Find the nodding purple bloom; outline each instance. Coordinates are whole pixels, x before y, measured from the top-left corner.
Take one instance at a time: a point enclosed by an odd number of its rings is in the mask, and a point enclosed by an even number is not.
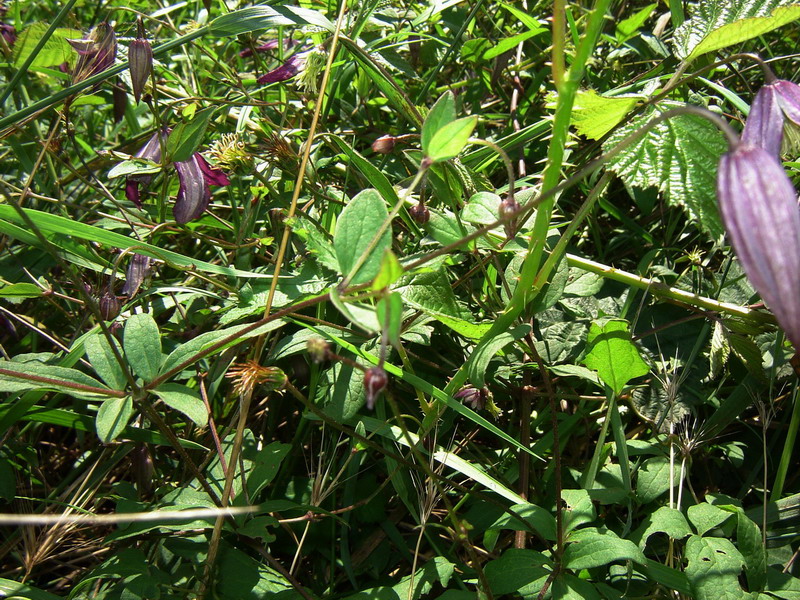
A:
[[[246,48],[240,51],[239,55],[242,59],[253,55],[254,51],[260,53],[269,51],[277,48],[279,44],[278,39],[274,39],[266,42],[254,48]]]
[[[96,26],[86,38],[79,40],[66,40],[75,48],[79,56],[72,73],[72,84],[80,82],[109,68],[114,64],[117,48],[116,37],[112,26],[105,21]]]
[[[490,393],[486,387],[481,388],[480,390],[470,385],[464,387],[455,394],[454,393],[454,398],[461,400],[464,404],[469,404],[473,410],[482,410],[485,406]]]
[[[126,274],[126,280],[122,290],[122,294],[130,298],[134,297],[137,293],[142,284],[151,271],[153,261],[150,257],[140,254],[134,254],[128,267]]]
[[[774,135],[756,122],[758,130],[766,132],[759,139],[766,140],[768,147],[759,147],[743,142],[734,147],[720,159],[717,180],[717,192],[721,216],[733,247],[749,280],[773,313],[777,321],[796,350],[800,350],[800,217],[795,189],[775,154]],[[750,140],[756,139],[755,129],[751,128]]]
[[[364,378],[364,387],[366,399],[366,406],[371,411],[374,407],[375,401],[387,386],[388,381],[388,377],[384,369],[379,366],[373,366],[366,370]]]
[[[305,53],[297,53],[288,59],[285,63],[263,75],[257,79],[257,83],[260,85],[288,80],[298,74],[305,65],[306,59]]]
[[[742,135],[742,142],[748,145],[759,147],[764,149],[774,156],[780,156],[784,122],[786,118],[800,126],[800,85],[784,80],[776,80],[761,87],[753,101]]]
[[[210,166],[200,153],[196,152],[188,160],[173,162],[180,180],[179,192],[172,212],[177,223],[183,224],[200,217],[207,207],[211,199],[210,185],[227,186],[230,182],[226,175],[220,170]],[[157,163],[162,161],[161,145],[166,143],[169,130],[165,130],[160,134],[154,134],[135,156],[139,158],[145,158]],[[152,175],[136,175],[127,177],[126,184],[126,197],[140,208],[141,202],[139,188],[140,184],[148,185],[152,179]]]
[[[2,37],[6,44],[9,48],[13,46],[17,38],[16,33],[15,27],[9,24],[5,23],[0,23],[0,37]]]

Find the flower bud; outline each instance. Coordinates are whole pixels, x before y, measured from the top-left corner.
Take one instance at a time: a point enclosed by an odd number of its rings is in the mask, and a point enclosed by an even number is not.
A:
[[[489,397],[489,390],[485,387],[481,388],[480,390],[472,386],[465,386],[454,395],[454,398],[461,400],[466,404],[470,405],[473,410],[480,410],[484,408]]]
[[[498,209],[500,219],[508,219],[505,224],[505,232],[509,239],[514,237],[516,233],[516,223],[514,217],[519,211],[521,207],[515,199],[510,196],[502,200]]]
[[[388,380],[387,374],[383,368],[375,365],[367,370],[364,377],[364,386],[366,397],[366,406],[371,411],[374,407],[375,401],[387,386]]]
[[[409,214],[414,221],[419,224],[423,225],[429,221],[431,216],[429,210],[424,203],[420,202],[409,209]]]
[[[139,254],[134,254],[126,273],[126,280],[121,293],[131,298],[135,296],[143,282],[152,270],[152,258]]]
[[[131,81],[135,99],[138,104],[142,96],[142,93],[153,70],[153,55],[151,45],[147,39],[137,38],[131,42],[129,50],[129,57]]]
[[[396,141],[396,137],[391,135],[385,135],[378,138],[373,142],[372,147],[373,151],[379,154],[387,154],[391,153],[394,149]]]
[[[116,296],[110,291],[106,291],[100,299],[99,302],[99,310],[102,318],[106,321],[114,320],[120,314],[120,304]]]
[[[319,364],[323,362],[328,358],[329,348],[328,342],[321,338],[317,337],[309,338],[306,344],[308,353],[315,364]]]

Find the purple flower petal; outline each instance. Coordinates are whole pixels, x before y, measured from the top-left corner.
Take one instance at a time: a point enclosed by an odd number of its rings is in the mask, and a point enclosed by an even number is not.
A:
[[[288,80],[299,72],[305,63],[305,59],[298,54],[296,54],[291,57],[282,65],[258,78],[256,82],[260,85]]]
[[[778,80],[771,84],[776,90],[777,100],[785,116],[795,124],[800,125],[800,86],[792,82],[784,80]]]
[[[160,135],[155,133],[135,155],[136,158],[145,158],[157,163],[161,162],[162,155],[161,150],[162,143],[165,144],[169,133],[169,129],[164,129]],[[152,179],[152,175],[133,175],[126,178],[126,197],[138,207],[141,208],[142,204],[140,199],[139,184],[149,185]]]
[[[140,199],[139,184],[140,183],[139,179],[135,179],[130,177],[126,179],[126,189],[125,191],[127,199],[135,204],[139,208],[143,207]]]
[[[749,280],[772,311],[776,319],[795,348],[800,350],[800,257],[800,217],[795,190],[777,158],[767,150],[743,144],[722,156],[719,166],[717,182],[717,191],[721,215],[733,247]]]
[[[197,157],[199,165],[205,177],[206,183],[210,185],[222,186],[226,186],[231,183],[225,173],[221,170],[210,166],[201,154],[197,153],[194,155]]]
[[[277,48],[279,44],[278,39],[274,39],[266,42],[260,45],[255,47],[255,52],[266,52]],[[243,58],[250,57],[253,53],[253,49],[249,48],[245,48],[239,52],[239,56]]]
[[[772,84],[762,86],[756,95],[751,105],[750,112],[746,120],[741,139],[744,144],[765,149],[774,156],[779,156],[782,142],[784,117],[778,97],[777,88]]]
[[[179,176],[180,184],[178,195],[173,210],[173,214],[178,224],[183,224],[200,217],[209,204],[211,195],[203,170],[198,159],[199,154],[194,154],[191,158],[185,161],[175,162],[175,167]]]

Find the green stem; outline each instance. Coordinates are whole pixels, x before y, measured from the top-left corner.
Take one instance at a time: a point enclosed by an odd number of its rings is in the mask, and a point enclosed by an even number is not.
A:
[[[775,502],[781,498],[788,470],[792,461],[798,429],[800,428],[800,394],[798,393],[799,389],[796,385],[793,396],[794,400],[791,420],[787,432],[783,450],[773,486],[770,501]]]

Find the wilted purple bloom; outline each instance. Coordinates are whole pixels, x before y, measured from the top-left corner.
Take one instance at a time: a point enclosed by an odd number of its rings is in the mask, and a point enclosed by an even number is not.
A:
[[[285,63],[263,75],[257,79],[257,83],[260,85],[288,80],[298,74],[306,63],[305,53],[297,53],[288,59]]]
[[[482,410],[485,406],[489,393],[487,388],[478,389],[472,386],[465,386],[454,395],[454,398],[461,400],[464,404],[469,404],[473,410]]]
[[[795,348],[800,351],[800,229],[800,213],[795,190],[776,156],[767,149],[742,143],[721,157],[717,181],[717,193],[721,215],[733,247],[749,280],[772,311],[776,319]]]
[[[180,183],[178,195],[173,210],[174,217],[179,224],[183,224],[200,217],[209,204],[211,196],[209,185],[227,186],[230,182],[226,175],[220,170],[210,166],[199,152],[195,152],[187,161],[176,161],[174,165],[178,173]],[[161,162],[161,145],[166,143],[169,130],[165,130],[160,135],[154,134],[135,156],[139,158],[144,158],[157,162]],[[126,184],[126,197],[140,208],[141,204],[139,188],[140,184],[148,185],[152,179],[152,175],[136,175],[127,177]]]
[[[780,154],[784,122],[785,118],[800,126],[800,85],[784,80],[776,80],[761,87],[753,101],[742,135],[742,142],[748,145],[763,148],[776,157]]]
[[[277,48],[279,44],[278,39],[274,39],[266,42],[254,48],[255,52],[266,52]],[[253,48],[245,48],[238,53],[241,58],[245,58],[253,55]]]
[[[94,28],[87,38],[79,40],[67,40],[75,49],[78,53],[78,59],[73,70],[72,79],[73,84],[80,82],[107,69],[113,65],[116,57],[117,45],[116,37],[112,26],[105,21]]]
[[[3,39],[8,47],[13,46],[17,38],[15,29],[12,25],[5,23],[0,23],[0,35]]]
[[[375,401],[385,388],[388,382],[388,377],[384,369],[378,366],[373,366],[365,371],[364,382],[364,387],[366,398],[366,406],[371,411],[374,407]]]
[[[126,273],[126,281],[122,289],[122,294],[131,298],[135,296],[145,279],[149,274],[152,268],[152,258],[141,254],[134,254]]]

